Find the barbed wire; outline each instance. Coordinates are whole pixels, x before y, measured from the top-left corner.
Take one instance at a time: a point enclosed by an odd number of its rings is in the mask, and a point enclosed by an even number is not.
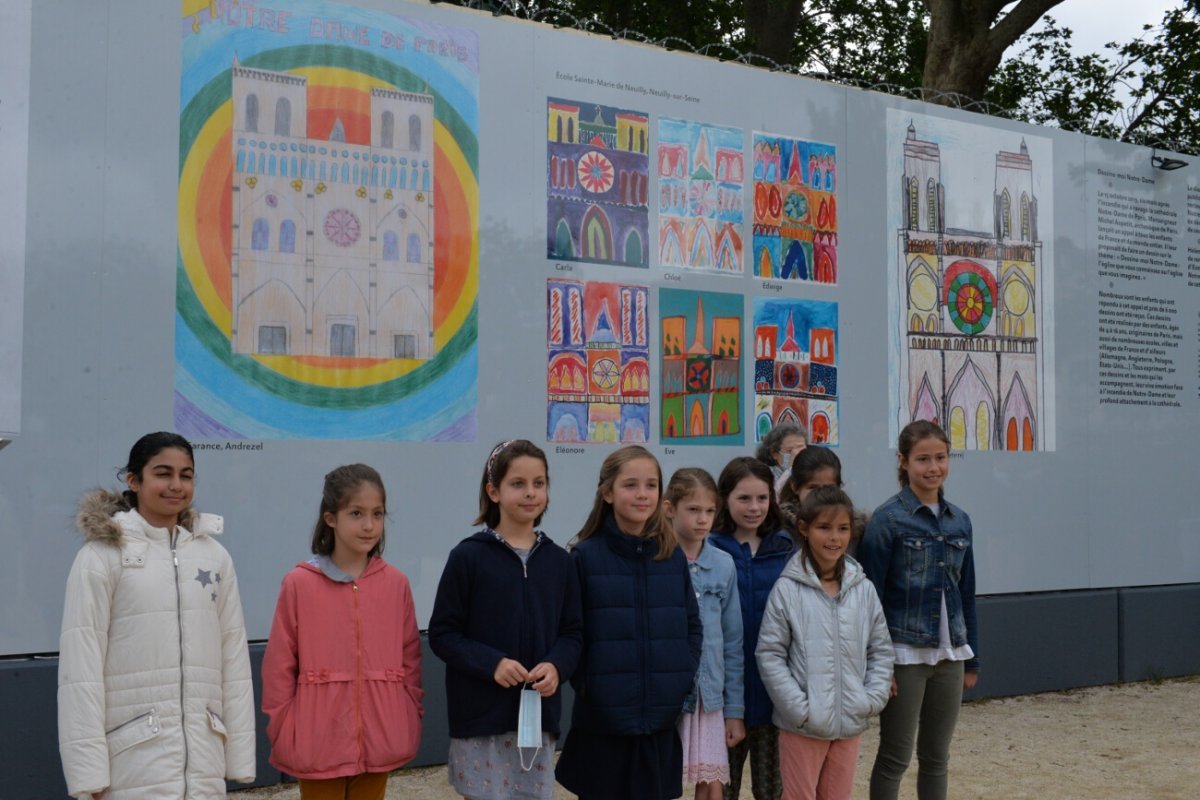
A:
[[[742,51],[724,42],[715,42],[697,46],[680,36],[652,37],[632,28],[617,29],[596,18],[578,15],[560,6],[542,6],[533,0],[453,0],[454,5],[491,13],[495,16],[507,15],[532,22],[607,36],[614,40],[631,41],[669,51],[685,51],[706,58],[791,74],[796,76],[917,101],[922,101],[1009,120],[1034,124],[1020,109],[1006,107],[959,93],[879,81],[803,68],[789,63],[780,63],[762,54]],[[1133,133],[1129,139],[1115,139],[1099,126],[1071,125],[1058,124],[1056,129],[1173,152],[1196,154],[1195,144],[1139,132]],[[429,0],[436,4],[446,0]]]

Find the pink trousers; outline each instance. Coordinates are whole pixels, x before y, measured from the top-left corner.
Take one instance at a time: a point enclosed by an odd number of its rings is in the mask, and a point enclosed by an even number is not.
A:
[[[780,768],[783,786],[782,800],[849,800],[852,794],[855,768],[861,737],[838,740],[818,740],[780,729],[779,736]]]

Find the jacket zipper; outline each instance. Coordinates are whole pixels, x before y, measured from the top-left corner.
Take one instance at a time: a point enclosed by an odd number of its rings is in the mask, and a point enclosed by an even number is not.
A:
[[[358,752],[359,769],[365,769],[365,761],[362,743],[362,721],[361,717],[362,701],[361,695],[362,691],[361,638],[361,619],[357,581],[351,581],[353,591],[355,614],[355,632],[356,636],[355,647],[356,665],[355,686],[356,741]]]
[[[832,605],[834,620],[834,635],[833,640],[835,660],[834,669],[837,681],[837,690],[836,695],[840,708],[835,722],[839,738],[843,738],[841,734],[842,721],[845,717],[843,676],[840,625],[840,603],[838,597],[828,598]],[[841,592],[839,586],[839,598]]]
[[[189,753],[186,720],[185,699],[185,682],[181,592],[179,580],[179,562],[176,549],[178,528],[174,527],[170,535],[170,543],[175,580],[177,620],[179,651],[180,685],[180,721],[184,752],[183,786],[184,784],[183,798],[188,796],[188,777]]]
[[[640,629],[637,633],[639,660],[641,666],[640,699],[641,718],[644,722],[647,718],[647,685],[649,676],[648,657],[645,646],[648,635],[647,586],[647,572],[645,560],[642,556],[644,542],[638,542],[637,549],[639,574],[638,588],[640,611]]]
[[[154,723],[155,708],[151,708],[148,712],[141,714],[105,731],[105,735],[110,735],[122,729],[140,722],[145,721],[149,726],[153,727]]]

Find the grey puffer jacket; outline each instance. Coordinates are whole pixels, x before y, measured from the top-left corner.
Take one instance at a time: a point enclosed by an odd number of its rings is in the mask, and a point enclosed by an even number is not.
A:
[[[878,596],[859,564],[847,556],[841,588],[835,598],[826,594],[817,577],[797,553],[789,562],[771,592],[761,626],[756,652],[760,675],[774,705],[773,722],[778,728],[821,740],[848,739],[865,732],[870,717],[880,712],[888,702],[894,655],[889,633]]]

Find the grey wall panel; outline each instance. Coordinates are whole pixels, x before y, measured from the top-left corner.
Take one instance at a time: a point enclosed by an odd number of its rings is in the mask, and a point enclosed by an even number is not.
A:
[[[516,435],[546,441],[546,279],[555,277],[640,283],[650,287],[651,429],[658,431],[657,290],[669,286],[741,294],[747,316],[760,295],[839,304],[839,447],[847,488],[860,506],[873,509],[896,489],[889,423],[889,247],[897,232],[888,217],[890,117],[949,122],[1015,149],[1028,137],[1053,188],[1041,218],[1052,229],[1042,251],[1054,260],[1045,300],[1053,317],[1055,430],[1052,451],[955,453],[947,492],[974,518],[979,591],[995,594],[1187,583],[1200,580],[1200,512],[1165,479],[1196,464],[1195,359],[1200,296],[1177,277],[1151,276],[1136,291],[1175,297],[1183,324],[1175,362],[1186,396],[1179,409],[1101,405],[1098,398],[1098,293],[1110,289],[1098,270],[1097,197],[1115,187],[1136,199],[1164,203],[1181,216],[1172,264],[1180,269],[1187,259],[1186,200],[1196,166],[1169,175],[1149,170],[1146,150],[699,57],[440,5],[362,0],[358,7],[471,30],[479,37],[479,399],[474,443],[268,440],[261,451],[199,452],[197,506],[227,516],[225,543],[239,568],[249,635],[266,636],[281,576],[305,554],[323,474],[338,463],[365,461],[381,469],[391,498],[388,558],[411,577],[419,620],[427,621],[447,551],[469,531],[479,471],[492,442]],[[115,485],[115,470],[138,434],[172,426],[181,56],[179,7],[146,0],[92,3],[46,0],[33,5],[21,437],[0,453],[0,586],[15,623],[0,629],[0,655],[56,651],[64,581],[79,540],[70,530],[75,499],[90,485]],[[688,273],[673,283],[655,262],[648,270],[573,262],[566,271],[546,255],[546,98],[563,97],[648,112],[653,147],[659,119],[668,117],[741,128],[746,159],[754,130],[832,144],[838,149],[839,279],[836,285],[784,282],[778,293],[748,271],[738,276]],[[550,445],[553,502],[544,527],[561,544],[572,538],[590,507],[604,445],[559,453]],[[656,434],[649,444],[666,471],[695,464],[717,473],[729,458],[753,449],[749,434],[740,447],[663,447]],[[985,207],[994,185],[953,188]],[[750,267],[751,214],[743,226],[744,266]],[[1120,439],[1120,461],[1140,468],[1117,468],[1114,430],[1138,432]],[[742,386],[752,387],[753,360],[745,359]],[[745,391],[742,420],[752,420],[753,401]]]
[[[1138,681],[1197,673],[1200,662],[1200,586],[1195,585],[1119,589],[1119,607],[1121,680]]]
[[[1032,693],[1117,682],[1121,678],[1118,667],[1117,593],[1108,590],[990,597],[980,598],[977,605],[980,636],[981,677],[977,687],[966,695],[967,699]],[[1199,660],[1192,667],[1200,667]]]

